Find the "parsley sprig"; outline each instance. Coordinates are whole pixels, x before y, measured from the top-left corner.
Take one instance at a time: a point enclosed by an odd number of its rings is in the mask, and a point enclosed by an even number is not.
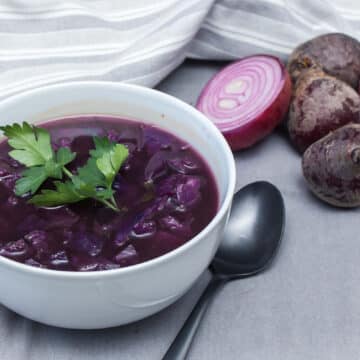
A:
[[[114,191],[112,187],[115,177],[128,156],[128,150],[124,145],[112,142],[106,137],[94,137],[95,148],[90,151],[89,158],[85,165],[78,168],[76,173],[73,173],[65,167],[74,160],[76,156],[69,148],[61,147],[56,151],[52,148],[50,134],[45,129],[33,126],[25,122],[21,125],[17,124],[4,126],[0,128],[8,138],[8,143],[13,149],[8,153],[11,157],[26,166],[21,178],[15,184],[15,195],[22,196],[26,194],[34,195],[28,202],[38,206],[57,206],[72,203],[91,198],[102,203],[115,211],[119,211],[114,196]],[[49,178],[56,179],[53,183],[54,189],[43,189],[36,194],[43,183]]]
[[[68,148],[61,148],[55,153],[51,146],[50,134],[44,129],[32,126],[25,122],[22,125],[18,124],[4,126],[0,128],[8,138],[8,143],[13,149],[8,153],[11,157],[27,167],[23,172],[22,177],[16,182],[15,193],[20,196],[29,192],[33,195],[48,178],[62,179],[63,173],[67,164],[74,160],[76,154],[72,153]]]

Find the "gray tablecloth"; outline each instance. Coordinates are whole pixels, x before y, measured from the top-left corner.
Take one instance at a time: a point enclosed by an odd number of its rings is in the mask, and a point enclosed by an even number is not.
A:
[[[360,281],[359,261],[360,257],[359,210],[340,210],[328,207],[315,199],[307,190],[301,175],[300,158],[293,150],[282,132],[278,131],[254,148],[236,154],[237,172],[237,188],[258,179],[268,180],[277,185],[284,195],[287,211],[287,224],[282,248],[276,261],[267,272],[254,278],[234,282],[226,286],[213,303],[201,327],[189,355],[189,360],[257,360],[261,359],[272,360],[337,359],[356,360],[360,358]],[[176,303],[160,313],[147,319],[127,326],[101,331],[72,331],[48,327],[26,320],[0,306],[0,360],[114,360],[159,360],[179,329],[209,278],[206,272],[189,293]],[[201,87],[220,65],[208,63],[187,62],[160,85],[159,89],[174,95],[189,103],[194,104]]]

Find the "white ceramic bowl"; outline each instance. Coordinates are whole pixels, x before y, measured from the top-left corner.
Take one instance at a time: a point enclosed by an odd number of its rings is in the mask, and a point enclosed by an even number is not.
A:
[[[0,256],[0,302],[7,307],[24,316],[42,323],[67,328],[90,329],[111,327],[131,322],[148,316],[164,308],[175,301],[189,289],[209,264],[219,244],[228,216],[235,185],[235,166],[231,151],[221,134],[209,120],[195,109],[181,101],[157,91],[137,86],[105,82],[78,82],[44,87],[15,96],[0,103],[0,124],[25,121],[34,122],[65,116],[80,114],[108,114],[155,124],[175,134],[189,142],[206,160],[215,176],[220,196],[220,204],[217,214],[204,230],[181,247],[169,253],[144,263],[121,269],[86,273],[58,271],[34,268],[5,258]]]

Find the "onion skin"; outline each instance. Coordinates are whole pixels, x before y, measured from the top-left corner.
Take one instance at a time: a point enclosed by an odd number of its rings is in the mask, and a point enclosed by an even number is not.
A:
[[[229,130],[220,130],[228,142],[232,150],[236,151],[247,148],[258,142],[271,133],[278,124],[282,122],[288,111],[291,98],[292,86],[291,80],[287,70],[283,63],[276,57],[269,55],[257,55],[244,58],[238,61],[240,63],[245,60],[258,57],[264,57],[275,60],[281,71],[281,80],[280,84],[275,84],[280,88],[275,98],[270,105],[248,122]],[[207,84],[202,91],[196,105],[197,110],[202,111],[202,103],[206,101],[207,92],[217,74],[207,83]],[[228,67],[229,67],[237,63],[233,63],[223,69],[222,71],[226,71]]]
[[[331,205],[339,207],[356,207],[360,206],[360,124],[349,124],[338,129],[319,140],[310,146],[305,152],[303,156],[302,163],[303,174],[309,188],[317,197]]]
[[[360,111],[360,97],[358,93],[346,83],[331,76],[327,75],[320,70],[312,69],[302,75],[297,84],[290,107],[287,125],[290,137],[293,143],[300,153],[304,152],[308,146],[334,130],[342,126],[354,122],[358,124]]]
[[[294,50],[290,56],[288,64],[288,69],[294,85],[299,77],[310,69],[319,69],[347,83],[352,87],[357,89],[359,85],[360,71],[360,43],[355,39],[347,35],[339,33],[329,33],[314,38],[300,45]]]

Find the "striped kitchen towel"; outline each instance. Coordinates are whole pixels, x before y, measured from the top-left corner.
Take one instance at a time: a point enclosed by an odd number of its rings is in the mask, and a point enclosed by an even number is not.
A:
[[[0,100],[13,94],[42,85],[65,81],[84,80],[101,80],[130,82],[153,87],[184,60],[186,56],[199,59],[209,59],[228,60],[259,52],[272,53],[282,57],[289,53],[294,46],[308,38],[321,33],[339,31],[360,37],[360,1],[355,0],[74,0],[0,0]]]

